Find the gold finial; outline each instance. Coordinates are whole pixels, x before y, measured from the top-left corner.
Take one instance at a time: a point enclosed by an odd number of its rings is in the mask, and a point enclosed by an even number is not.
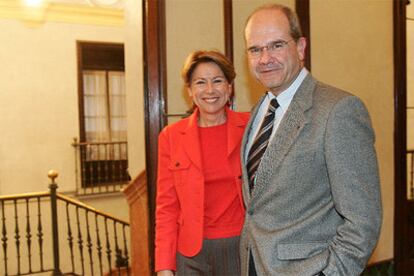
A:
[[[49,170],[48,175],[48,176],[52,181],[53,184],[55,179],[58,175],[58,172],[54,170]]]

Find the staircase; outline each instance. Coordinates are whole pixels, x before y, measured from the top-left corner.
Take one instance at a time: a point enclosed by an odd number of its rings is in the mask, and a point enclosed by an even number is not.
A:
[[[51,181],[49,185],[49,191],[16,195],[0,196],[0,238],[1,242],[0,265],[0,275],[14,276],[35,274],[56,275],[130,275],[130,228],[129,223],[97,210],[78,201],[57,192],[58,187],[55,181],[58,174],[54,171],[50,171],[48,175]]]

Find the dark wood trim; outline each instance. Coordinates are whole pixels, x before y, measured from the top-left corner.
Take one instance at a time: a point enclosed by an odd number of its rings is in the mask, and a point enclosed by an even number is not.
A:
[[[223,13],[224,19],[223,17],[224,27],[224,38],[225,54],[232,63],[234,63],[234,58],[233,37],[233,19],[232,4],[232,0],[223,0]],[[233,83],[231,96],[230,97],[230,105],[232,109],[233,107],[234,93],[235,87],[235,83]]]
[[[224,35],[225,51],[225,55],[229,58],[231,62],[234,62],[233,47],[233,21],[232,4],[232,0],[223,0],[223,4],[224,26]]]
[[[407,197],[406,180],[406,149],[407,145],[406,120],[406,94],[407,76],[406,53],[406,0],[394,0],[393,5],[394,55],[394,135],[394,179],[395,197],[394,220],[394,249],[395,271],[396,275],[408,275],[409,271],[409,254],[408,249],[412,245],[406,241],[409,227],[408,212],[409,207]]]
[[[84,113],[84,107],[83,86],[83,73],[82,50],[81,42],[77,41],[76,45],[77,49],[77,67],[78,89],[78,101],[79,123],[79,140],[80,142],[84,142],[86,138],[85,130]]]
[[[155,208],[156,184],[158,135],[164,126],[166,121],[164,115],[164,99],[166,99],[166,49],[165,40],[166,36],[165,31],[165,4],[164,0],[145,0],[143,3],[143,22],[144,26],[143,30],[144,70],[145,128],[146,150],[146,162],[149,218],[149,231],[148,235],[149,251],[149,258],[151,271],[154,271],[154,242]]]
[[[78,41],[77,44],[82,49],[80,58],[82,59],[82,70],[97,70],[120,71],[125,71],[124,60],[124,45],[120,43],[97,42],[85,41]]]
[[[295,6],[296,12],[298,15],[302,30],[303,36],[306,37],[307,41],[307,46],[305,50],[305,66],[310,72],[311,68],[311,43],[310,22],[310,1],[308,0],[296,0]]]

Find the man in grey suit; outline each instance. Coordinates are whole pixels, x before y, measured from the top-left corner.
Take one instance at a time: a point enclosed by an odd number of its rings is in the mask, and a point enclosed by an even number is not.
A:
[[[259,7],[248,19],[245,30],[247,53],[251,73],[269,90],[260,100],[254,109],[243,139],[241,152],[243,175],[243,192],[246,208],[246,218],[241,239],[241,253],[242,275],[359,275],[363,270],[378,240],[382,218],[381,199],[377,161],[374,145],[374,135],[368,112],[360,99],[348,93],[322,83],[313,78],[303,65],[306,40],[302,35],[296,14],[286,7],[277,5]]]

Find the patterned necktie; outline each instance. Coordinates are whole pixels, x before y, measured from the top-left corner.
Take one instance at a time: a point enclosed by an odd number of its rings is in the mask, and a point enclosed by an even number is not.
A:
[[[270,101],[269,106],[262,123],[259,131],[250,149],[247,162],[247,170],[249,178],[249,186],[251,192],[254,185],[254,180],[257,169],[260,163],[262,157],[267,148],[272,131],[275,114],[275,110],[279,107],[279,105],[275,97]]]

